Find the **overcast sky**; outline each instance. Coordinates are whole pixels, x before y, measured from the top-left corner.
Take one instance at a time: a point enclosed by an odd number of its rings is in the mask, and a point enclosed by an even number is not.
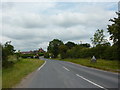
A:
[[[32,50],[34,50],[40,48],[40,47],[46,50],[47,47],[50,41],[56,38],[61,40],[65,42],[69,41],[73,41],[78,44],[81,40],[84,43],[91,43],[90,39],[93,35],[97,29],[104,29],[107,33],[107,25],[110,24],[109,19],[117,16],[115,13],[117,10],[117,2],[102,2],[104,3],[97,2],[99,3],[91,2],[83,2],[85,3],[79,2],[36,2],[38,3],[32,2],[26,2],[6,3],[4,2],[0,8],[0,16],[2,16],[2,22],[0,22],[1,26],[0,27],[2,31],[2,35],[0,35],[0,39],[2,36],[2,43],[4,43],[7,41],[12,41],[12,43],[15,47],[15,49],[23,51]],[[105,33],[107,40],[109,36],[109,34]]]

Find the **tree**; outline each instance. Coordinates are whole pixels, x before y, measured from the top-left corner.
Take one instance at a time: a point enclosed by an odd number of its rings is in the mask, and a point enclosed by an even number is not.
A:
[[[62,60],[63,59],[67,57],[66,53],[68,49],[69,48],[65,45],[61,45],[60,44],[59,49],[60,55]]]
[[[54,58],[56,58],[59,53],[59,46],[64,44],[63,43],[61,40],[55,39],[51,41],[50,41],[49,45],[47,49],[49,53],[52,53]]]
[[[85,47],[82,47],[78,45],[76,45],[76,46],[72,48],[67,50],[67,56],[70,58],[80,58],[81,54],[81,50]]]
[[[105,37],[104,33],[103,35],[103,30],[99,30],[99,29],[95,32],[94,37],[90,38],[92,42],[93,45],[95,46],[101,44],[107,43],[107,39],[104,39]]]
[[[112,39],[114,43],[118,43],[119,42],[120,44],[120,11],[115,13],[118,15],[118,18],[110,19],[109,21],[113,22],[113,24],[112,25],[108,25],[108,28],[107,28],[110,35],[112,35],[110,37],[111,41]]]
[[[110,25],[108,25],[108,28],[107,28],[110,35],[112,35],[110,37],[111,41],[112,39],[115,45],[116,45],[118,49],[117,50],[118,59],[120,60],[120,55],[119,57],[120,49],[120,11],[119,11],[115,13],[119,16],[116,18],[108,20],[114,23]]]
[[[9,41],[4,44],[6,45],[3,45],[2,50],[2,58],[3,62],[2,60],[3,65],[2,63],[3,67],[6,66],[7,66],[8,62],[8,57],[9,55],[13,55],[15,51],[14,48],[15,47],[11,45],[11,41]]]
[[[70,49],[76,46],[77,45],[73,42],[70,42],[70,41],[65,44],[69,49]]]
[[[103,59],[113,60],[117,60],[118,58],[116,50],[117,52],[117,46],[115,45],[112,46],[110,46],[105,49],[103,53],[105,53],[103,55]]]
[[[86,44],[80,44],[80,46],[89,48],[90,46],[90,44],[88,43],[84,43]]]

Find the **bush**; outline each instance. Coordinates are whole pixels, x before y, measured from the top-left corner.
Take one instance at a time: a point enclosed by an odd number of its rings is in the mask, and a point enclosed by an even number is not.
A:
[[[34,55],[35,57],[35,54],[21,54],[21,57],[24,58],[33,58]]]
[[[108,59],[113,60],[118,60],[118,56],[116,55],[118,55],[117,51],[117,47],[115,46],[100,45],[97,46],[92,48],[88,48],[79,46],[73,47],[72,49],[68,49],[67,52],[67,57],[65,58],[89,58],[93,56],[94,56],[98,59],[106,59],[110,60]]]
[[[67,57],[70,58],[79,58],[81,55],[81,51],[83,47],[79,46],[77,46],[73,47],[73,48],[68,50],[67,53]]]
[[[117,50],[117,46],[113,46],[111,47],[107,47],[107,48],[104,52],[104,59],[114,60],[118,60],[118,56],[116,55],[118,55]]]
[[[66,51],[67,53],[68,47],[65,45],[60,45],[59,48],[60,58],[63,59],[67,57]]]
[[[44,58],[49,58],[50,57],[48,52],[44,53]]]
[[[38,55],[40,56],[44,56],[44,53],[39,53]]]

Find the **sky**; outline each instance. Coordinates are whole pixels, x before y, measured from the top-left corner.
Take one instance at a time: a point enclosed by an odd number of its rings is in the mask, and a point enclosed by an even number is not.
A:
[[[111,18],[117,17],[116,13],[115,13],[118,9],[118,3],[116,2],[2,2],[2,6],[0,6],[0,26],[2,34],[0,34],[0,37],[3,44],[7,41],[12,41],[12,45],[14,46],[16,50],[27,51],[31,50],[35,50],[39,48],[44,48],[42,49],[47,50],[47,46],[48,46],[50,41],[54,39],[59,39],[63,41],[65,43],[69,41],[76,42],[74,43],[79,44],[81,40],[83,44],[84,43],[91,43],[90,39],[94,34],[97,29],[103,29],[105,32],[106,39],[110,40],[109,39],[109,35],[107,32],[107,25],[112,23],[108,20]]]

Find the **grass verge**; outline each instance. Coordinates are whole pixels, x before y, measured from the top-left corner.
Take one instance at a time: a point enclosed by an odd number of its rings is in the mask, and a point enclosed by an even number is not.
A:
[[[11,67],[4,69],[6,68],[3,68],[2,73],[2,88],[11,88],[20,82],[22,79],[23,78],[27,75],[35,70],[39,67],[44,63],[44,61],[36,59],[21,59],[20,61],[14,64],[15,65]]]
[[[2,89],[2,69],[0,67],[0,89]]]
[[[107,60],[101,59],[97,59],[97,62],[96,63],[92,63],[91,64],[90,59],[58,59],[64,61],[68,61],[74,63],[82,65],[89,67],[91,67],[104,70],[109,71],[115,72],[119,72],[120,73],[119,61],[117,60]]]

